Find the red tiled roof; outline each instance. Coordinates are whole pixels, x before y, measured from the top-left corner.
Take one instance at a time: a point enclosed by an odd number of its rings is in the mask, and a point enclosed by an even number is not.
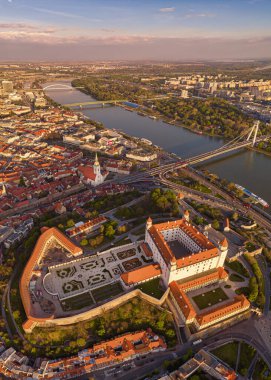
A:
[[[132,271],[121,274],[121,277],[125,284],[130,285],[138,283],[152,278],[158,276],[160,276],[162,272],[159,264],[152,264],[133,270]]]
[[[213,272],[187,281],[183,283],[180,283],[179,286],[182,290],[187,291],[190,289],[194,288],[196,286],[202,286],[205,284],[213,281],[213,282],[228,278],[228,273],[225,271],[223,267],[219,267]]]
[[[96,177],[96,173],[95,175],[94,170],[92,166],[80,166],[79,165],[78,170],[85,178],[95,181]]]
[[[151,250],[150,249],[148,244],[144,242],[144,244],[143,242],[140,246],[144,252],[145,256],[150,258],[153,257],[153,254]]]
[[[225,238],[220,242],[220,246],[224,248],[228,248],[228,242],[226,238]]]
[[[72,242],[63,234],[56,228],[53,227],[46,230],[42,233],[37,241],[33,251],[30,258],[27,263],[24,269],[22,276],[20,280],[20,292],[21,298],[23,303],[27,318],[34,320],[46,320],[42,318],[37,319],[31,315],[31,301],[29,291],[29,282],[31,278],[32,273],[36,266],[39,262],[41,258],[43,253],[43,249],[50,238],[53,237],[62,245],[73,255],[77,255],[82,253],[82,249],[77,246]]]
[[[247,309],[250,307],[250,303],[244,295],[239,295],[234,297],[234,299],[223,306],[219,306],[211,311],[203,313],[200,314],[196,316],[197,322],[201,325],[205,325],[209,323],[214,322],[224,316],[228,316],[226,315],[239,310]]]
[[[166,263],[177,263],[177,267],[183,267],[195,264],[195,263],[210,259],[210,258],[218,256],[219,253],[217,248],[200,232],[194,227],[190,224],[184,219],[180,219],[172,222],[168,222],[157,224],[151,226],[148,231],[150,234],[159,251],[160,251]],[[201,250],[200,252],[193,253],[192,252],[190,256],[181,258],[177,260],[172,251],[165,240],[161,232],[170,229],[174,229],[179,228],[184,232],[199,246]]]
[[[171,291],[174,297],[184,316],[187,320],[188,320],[192,319],[196,317],[196,312],[192,304],[189,299],[185,293],[180,287],[176,281],[172,281],[169,285]]]

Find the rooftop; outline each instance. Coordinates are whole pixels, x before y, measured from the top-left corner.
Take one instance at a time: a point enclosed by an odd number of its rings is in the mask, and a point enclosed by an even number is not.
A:
[[[211,258],[219,255],[219,251],[209,239],[193,226],[184,219],[178,219],[180,220],[170,221],[152,225],[148,230],[149,233],[157,247],[161,253],[166,263],[176,263],[179,268],[191,265],[201,261],[207,260]],[[196,248],[188,250],[182,243],[182,237],[179,238],[172,241],[167,241],[167,231],[180,229],[192,243],[193,242]]]

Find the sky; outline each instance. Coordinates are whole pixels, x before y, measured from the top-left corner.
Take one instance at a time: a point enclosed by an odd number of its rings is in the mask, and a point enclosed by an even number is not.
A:
[[[0,0],[0,61],[84,61],[107,60],[147,60],[170,61],[252,59],[271,58],[271,0],[109,0]]]

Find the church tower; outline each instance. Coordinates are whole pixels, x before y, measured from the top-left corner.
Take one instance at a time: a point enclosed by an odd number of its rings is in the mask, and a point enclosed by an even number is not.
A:
[[[93,166],[94,174],[97,174],[95,175],[99,176],[101,175],[100,166],[98,159],[97,152],[95,156],[95,161]]]
[[[7,196],[6,186],[3,184],[2,187],[2,191],[1,195],[2,197]]]

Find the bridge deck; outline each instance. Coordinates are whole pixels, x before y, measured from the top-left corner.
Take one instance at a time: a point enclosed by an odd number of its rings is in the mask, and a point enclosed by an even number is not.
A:
[[[123,99],[120,99],[116,100],[110,100],[98,101],[100,100],[95,101],[83,102],[78,103],[74,103],[64,104],[64,106],[68,107],[85,106],[89,105],[106,104],[111,104],[127,102],[127,100]]]

